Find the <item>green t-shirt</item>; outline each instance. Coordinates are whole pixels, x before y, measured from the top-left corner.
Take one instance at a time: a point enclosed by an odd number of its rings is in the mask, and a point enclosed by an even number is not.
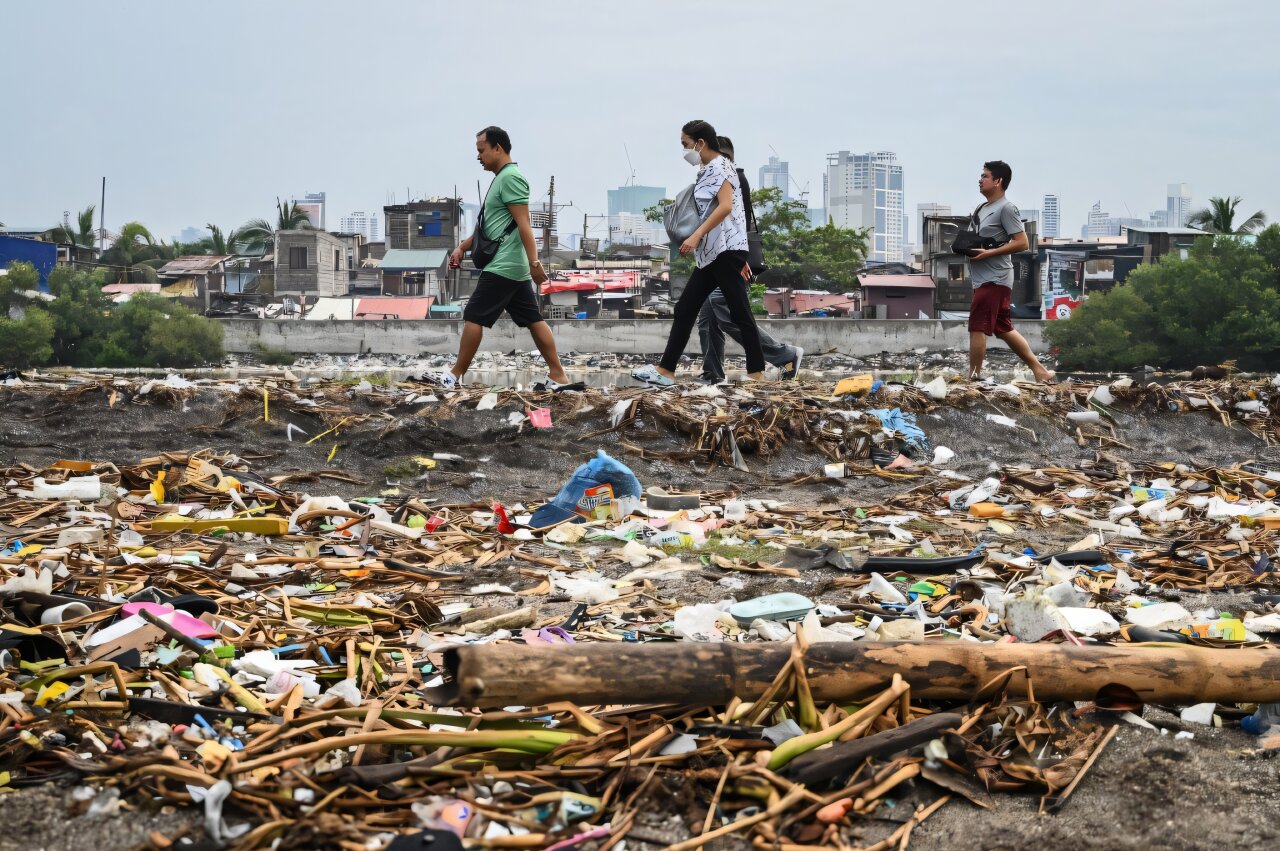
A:
[[[529,189],[527,181],[514,162],[503,168],[494,178],[486,197],[484,209],[486,236],[490,239],[498,239],[513,221],[508,204],[529,205]],[[531,279],[529,261],[517,227],[504,238],[494,260],[482,271],[510,279],[522,281]]]

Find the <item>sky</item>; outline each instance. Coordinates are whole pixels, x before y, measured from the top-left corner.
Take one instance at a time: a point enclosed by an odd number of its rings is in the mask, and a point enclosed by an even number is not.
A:
[[[751,178],[774,151],[790,164],[794,195],[807,186],[809,206],[821,207],[826,154],[893,150],[904,168],[906,208],[914,223],[917,203],[938,202],[966,212],[981,201],[976,184],[983,160],[1001,158],[1013,166],[1009,197],[1023,209],[1038,208],[1045,192],[1061,196],[1063,235],[1077,234],[1095,200],[1112,215],[1141,218],[1164,206],[1167,183],[1189,182],[1197,207],[1211,195],[1243,197],[1242,211],[1280,217],[1280,62],[1275,61],[1280,4],[1253,0],[1078,0],[1055,3],[938,2],[638,0],[486,0],[474,3],[392,0],[354,4],[324,0],[222,0],[218,2],[61,0],[57,3],[0,3],[0,79],[5,80],[0,135],[0,220],[11,226],[50,225],[98,200],[103,176],[107,177],[106,226],[139,220],[163,240],[210,222],[228,230],[253,217],[273,218],[275,199],[326,191],[330,229],[348,212],[458,191],[468,201],[489,181],[474,159],[475,131],[492,123],[506,128],[537,203],[554,175],[563,235],[582,230],[582,216],[606,213],[606,190],[632,181],[677,190],[693,179],[678,142],[681,124],[699,117],[735,139],[738,162]],[[603,219],[592,219],[590,236],[604,235]]]

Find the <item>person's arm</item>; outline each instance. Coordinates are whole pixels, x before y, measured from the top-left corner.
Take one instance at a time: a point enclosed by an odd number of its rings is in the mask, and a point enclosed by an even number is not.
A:
[[[681,245],[680,254],[687,254],[694,251],[705,235],[716,228],[732,211],[733,187],[729,181],[725,180],[721,185],[716,195],[717,203],[716,207],[711,213],[687,240]]]
[[[989,259],[995,257],[1027,250],[1030,245],[1025,231],[1020,231],[1012,236],[1007,244],[991,249],[985,249],[970,257],[971,260],[978,261]]]
[[[530,271],[535,284],[540,284],[546,281],[547,276],[538,257],[536,242],[531,227],[528,204],[512,204],[506,205],[515,222],[529,262]]]
[[[473,236],[467,236],[451,253],[449,259],[449,268],[459,268],[466,252],[470,251],[473,241]]]

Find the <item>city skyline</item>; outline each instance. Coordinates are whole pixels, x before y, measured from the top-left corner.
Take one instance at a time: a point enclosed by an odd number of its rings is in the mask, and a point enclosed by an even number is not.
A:
[[[147,0],[131,4],[130,27],[135,41],[150,45],[147,56],[119,50],[100,34],[116,20],[106,6],[71,0],[56,7],[26,3],[5,8],[6,29],[14,33],[49,33],[45,39],[15,37],[1,60],[12,78],[42,79],[42,87],[16,86],[9,95],[18,131],[0,137],[0,219],[11,225],[54,226],[66,211],[96,204],[106,175],[106,227],[115,231],[127,220],[143,221],[159,238],[207,221],[228,229],[253,218],[273,218],[276,199],[321,186],[333,211],[368,209],[367,198],[452,194],[471,200],[490,178],[474,162],[473,133],[492,122],[509,129],[534,202],[544,201],[550,176],[556,176],[556,199],[575,203],[564,215],[605,214],[606,190],[634,181],[675,190],[693,178],[679,154],[679,127],[690,118],[705,118],[736,142],[739,164],[753,177],[772,155],[787,163],[791,195],[819,208],[827,152],[893,150],[908,172],[904,210],[928,200],[970,210],[978,203],[977,178],[984,160],[1000,157],[1014,168],[1010,197],[1021,207],[1044,209],[1043,195],[1061,192],[1061,233],[1076,233],[1096,200],[1117,216],[1147,217],[1161,206],[1169,182],[1189,183],[1198,208],[1211,196],[1243,196],[1246,208],[1280,216],[1280,165],[1267,148],[1280,129],[1280,111],[1262,108],[1280,78],[1267,38],[1280,24],[1280,7],[1232,2],[1081,2],[1070,13],[1033,6],[1021,11],[1017,31],[993,41],[987,21],[1003,7],[977,1],[964,16],[923,14],[899,7],[814,0],[785,37],[801,48],[791,60],[712,101],[639,110],[622,99],[592,105],[589,135],[569,116],[594,68],[617,67],[622,56],[686,57],[697,41],[695,27],[682,25],[675,4],[659,3],[619,33],[592,3],[559,0],[553,11],[500,0],[495,32],[565,49],[538,61],[539,98],[504,69],[473,63],[472,44],[449,38],[432,47],[432,62],[467,69],[468,86],[421,86],[387,47],[385,34],[468,31],[475,24],[466,9],[391,2],[378,6],[370,27],[350,28],[337,2],[255,4],[226,0],[226,16]],[[840,87],[873,71],[891,76],[907,91],[930,92],[984,54],[1022,70],[995,105],[967,109],[940,95],[929,102],[946,128],[946,145],[919,129],[917,98],[881,103],[872,123],[862,110],[840,108]],[[177,143],[99,96],[70,111],[44,93],[77,87],[84,67],[93,67],[98,91],[133,91],[153,103],[181,105],[196,97],[206,109],[253,115],[251,133],[242,120],[209,120]],[[376,87],[354,87],[341,65],[311,68],[313,82],[351,111],[323,133],[312,99],[281,96],[260,80],[283,78],[293,43],[331,45],[383,81]],[[1193,75],[1151,81],[1173,44],[1224,57]],[[734,38],[772,29],[777,12],[771,3],[741,0],[730,24]],[[644,62],[646,81],[667,92],[690,86],[688,62]],[[899,39],[874,39],[856,53],[837,49],[849,29],[895,32],[909,16],[913,30],[909,55]],[[208,67],[208,75],[178,80],[155,69],[176,63]],[[371,134],[379,140],[376,156],[350,157],[351,142]],[[1089,98],[1088,110],[1061,106],[1062,98]],[[1042,49],[1049,32],[1062,51]],[[201,39],[175,39],[197,27]],[[371,116],[394,112],[392,124]]]

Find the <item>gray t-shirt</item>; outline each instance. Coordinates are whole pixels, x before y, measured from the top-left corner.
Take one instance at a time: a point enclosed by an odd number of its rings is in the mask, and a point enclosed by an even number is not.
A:
[[[978,236],[984,239],[993,238],[1002,243],[1012,238],[1015,234],[1025,232],[1018,208],[1005,197],[985,204],[977,212],[979,225]],[[985,260],[969,262],[971,282],[975,289],[986,283],[995,283],[1012,288],[1014,280],[1012,254],[1005,254]]]

